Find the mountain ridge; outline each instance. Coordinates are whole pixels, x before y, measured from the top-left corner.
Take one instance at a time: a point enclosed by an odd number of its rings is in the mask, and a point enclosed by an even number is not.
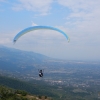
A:
[[[35,68],[35,65],[39,65],[38,66],[44,63],[45,62],[46,62],[51,59],[51,58],[41,54],[27,51],[17,50],[19,49],[9,48],[4,46],[0,46],[0,68],[7,69],[9,69],[10,67],[11,70],[15,68],[15,69],[21,67],[25,66],[23,67],[29,67],[27,66]]]

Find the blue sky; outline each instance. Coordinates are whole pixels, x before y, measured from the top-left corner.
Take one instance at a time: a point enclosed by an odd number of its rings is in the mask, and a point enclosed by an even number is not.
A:
[[[0,44],[6,46],[16,48],[18,49],[32,51],[44,54],[51,57],[64,59],[71,60],[91,60],[100,61],[100,23],[100,0],[50,0],[0,0]],[[63,35],[53,31],[46,30],[31,32],[21,37],[15,45],[14,46],[12,42],[14,37],[17,33],[23,29],[35,25],[42,25],[53,26],[62,30],[67,33],[67,34],[70,38],[70,43],[68,43]]]

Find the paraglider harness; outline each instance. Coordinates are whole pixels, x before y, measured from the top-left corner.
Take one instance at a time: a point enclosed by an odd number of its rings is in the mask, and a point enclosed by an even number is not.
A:
[[[39,77],[43,77],[43,74],[44,70],[38,70],[39,72]]]

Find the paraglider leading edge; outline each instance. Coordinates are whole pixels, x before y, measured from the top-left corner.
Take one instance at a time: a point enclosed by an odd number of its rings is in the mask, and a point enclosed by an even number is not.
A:
[[[67,38],[68,42],[70,41],[70,40],[66,33],[59,29],[54,27],[48,26],[34,26],[26,28],[25,29],[21,31],[14,37],[13,42],[16,43],[16,42],[20,37],[28,32],[41,29],[47,29],[57,31],[61,33]]]

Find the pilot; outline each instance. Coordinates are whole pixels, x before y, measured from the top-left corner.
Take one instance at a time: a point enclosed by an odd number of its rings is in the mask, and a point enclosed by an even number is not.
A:
[[[39,70],[39,76],[42,77],[43,77],[43,70]]]

